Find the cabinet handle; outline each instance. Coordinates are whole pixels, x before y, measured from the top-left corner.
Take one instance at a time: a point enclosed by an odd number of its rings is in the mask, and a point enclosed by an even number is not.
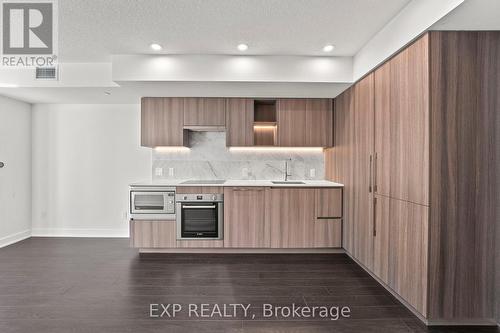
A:
[[[373,191],[376,192],[378,191],[377,179],[378,161],[378,155],[375,151],[374,164],[374,170],[373,174],[374,180],[374,184]]]
[[[373,161],[372,163],[373,157],[372,159],[372,154],[370,154],[369,161],[369,193],[373,192],[372,191],[372,165]]]
[[[373,237],[376,237],[376,233],[377,217],[377,198],[374,198],[373,213]]]

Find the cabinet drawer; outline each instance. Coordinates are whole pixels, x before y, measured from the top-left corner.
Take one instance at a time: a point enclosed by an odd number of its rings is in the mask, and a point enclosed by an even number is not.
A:
[[[315,214],[316,218],[322,219],[327,218],[331,218],[335,219],[342,218],[342,188],[323,188],[321,189],[316,189],[315,198],[315,207],[316,205]]]
[[[136,248],[176,248],[176,225],[175,221],[156,221],[134,220],[130,220],[130,246]]]

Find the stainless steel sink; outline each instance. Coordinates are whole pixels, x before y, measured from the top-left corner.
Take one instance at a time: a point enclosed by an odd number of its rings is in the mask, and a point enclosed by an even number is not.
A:
[[[297,184],[305,184],[305,182],[299,181],[272,181],[273,184],[284,184],[284,185],[288,184],[292,185]]]

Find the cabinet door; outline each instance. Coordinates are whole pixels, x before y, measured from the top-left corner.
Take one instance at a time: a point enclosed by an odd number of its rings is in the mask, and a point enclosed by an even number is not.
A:
[[[253,130],[254,114],[254,103],[253,99],[239,98],[228,98],[226,101],[226,146],[254,146],[254,134]]]
[[[314,191],[316,191],[315,204],[316,218],[342,218],[342,188],[319,188]]]
[[[333,147],[333,125],[332,100],[328,99],[306,99],[306,120],[305,124],[306,130],[306,140],[303,144],[303,146],[310,147]]]
[[[354,170],[353,166],[355,162],[354,151],[354,89],[352,86],[334,100],[334,124],[335,128],[334,133],[334,142],[335,148],[326,150],[325,157],[325,174],[326,178],[333,181],[337,181],[344,184],[343,191],[343,245],[344,249],[352,255],[354,255],[354,250],[353,246],[354,242]]]
[[[373,273],[383,281],[384,283],[389,284],[389,247],[390,249],[389,239],[390,203],[390,198],[383,196],[376,195],[374,199],[374,231],[375,229],[374,238],[374,248]]]
[[[342,247],[342,219],[317,219],[314,223],[314,236],[313,247],[318,248],[338,248]]]
[[[354,157],[352,166],[354,174],[353,179],[354,189],[354,238],[353,255],[363,264],[368,268],[372,270],[373,262],[373,192],[371,192],[372,176],[372,164],[370,157],[373,151],[374,134],[373,130],[374,122],[374,85],[373,74],[370,74],[355,85],[354,90],[355,99],[354,122],[355,126],[354,133]]]
[[[224,190],[224,247],[249,248],[262,248],[269,247],[269,230],[267,230],[265,220],[265,189],[257,187],[226,187]]]
[[[375,71],[374,76],[375,88],[375,152],[373,164],[374,169],[373,192],[386,196],[391,196],[390,185],[391,174],[394,170],[395,166],[391,165],[391,150],[392,140],[397,140],[393,136],[391,122],[391,65],[389,61]]]
[[[314,243],[315,201],[315,189],[291,188],[268,188],[266,191],[266,223],[270,224],[271,235],[271,248],[306,248],[313,247]]]
[[[429,168],[429,110],[428,45],[428,37],[424,36],[397,55],[390,62],[391,89],[390,94],[390,149],[391,153],[390,166],[391,177],[390,182],[390,196],[395,198],[425,205],[429,205]]]
[[[184,98],[184,126],[225,126],[225,98]]]
[[[410,304],[423,315],[426,316],[427,308],[426,304],[427,300],[427,278],[428,266],[427,262],[428,246],[428,221],[429,207],[428,207],[390,198],[389,239],[390,243],[389,254],[389,286],[401,296]]]
[[[306,140],[306,99],[278,99],[277,104],[278,141],[278,146],[297,147],[305,146]]]
[[[130,243],[132,247],[137,248],[176,248],[176,225],[175,221],[156,221],[134,220],[130,220]]]
[[[151,147],[164,146],[181,146],[187,144],[184,139],[183,120],[183,98],[167,98],[145,97],[141,99],[141,146]]]

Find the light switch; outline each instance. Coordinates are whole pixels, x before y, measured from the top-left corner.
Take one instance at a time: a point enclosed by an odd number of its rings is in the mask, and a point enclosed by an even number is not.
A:
[[[159,167],[155,168],[155,175],[158,176],[162,176],[163,174],[163,169]]]
[[[170,177],[174,176],[174,168],[172,167],[170,167],[168,172]]]

